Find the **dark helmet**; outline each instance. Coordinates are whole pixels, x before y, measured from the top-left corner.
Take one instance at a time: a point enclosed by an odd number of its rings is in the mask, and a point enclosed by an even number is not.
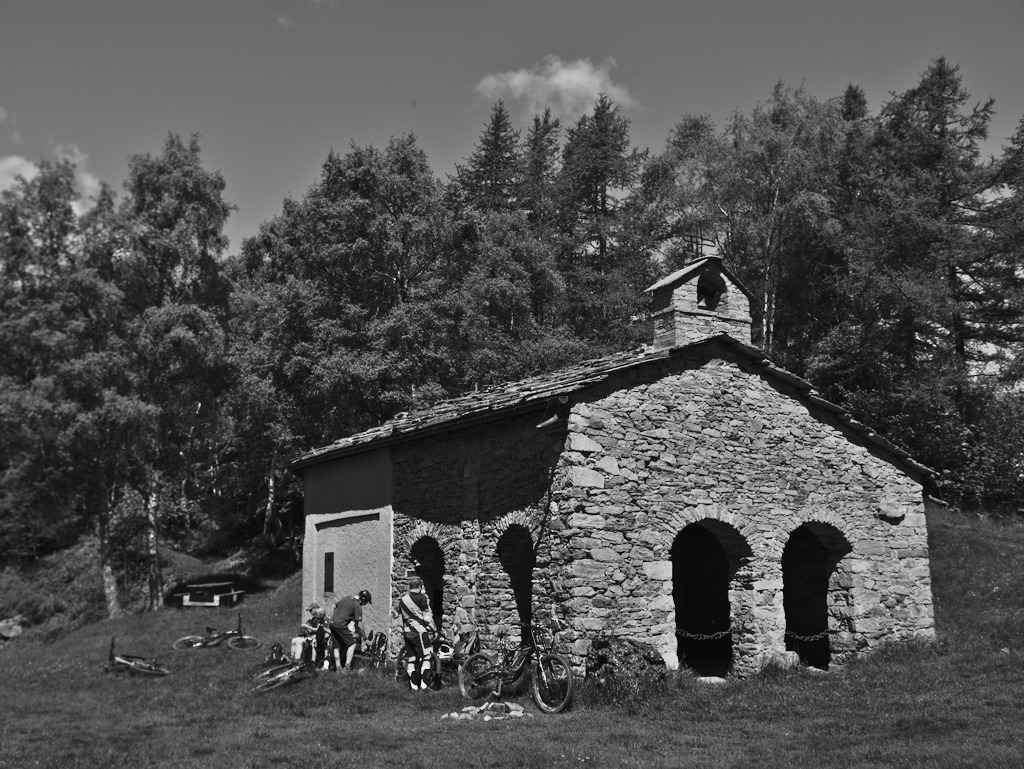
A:
[[[357,597],[361,605],[362,604],[372,604],[372,600],[371,593],[367,590],[360,590]]]

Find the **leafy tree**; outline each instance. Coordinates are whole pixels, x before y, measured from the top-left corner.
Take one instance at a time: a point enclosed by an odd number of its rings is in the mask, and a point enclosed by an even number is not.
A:
[[[134,375],[131,396],[156,411],[156,433],[149,452],[137,454],[131,473],[122,477],[139,495],[146,509],[150,580],[150,607],[161,605],[162,580],[157,533],[168,521],[184,518],[186,530],[190,524],[190,497],[205,507],[206,486],[196,483],[198,468],[211,462],[207,446],[217,445],[216,427],[219,423],[220,396],[228,390],[222,322],[226,314],[228,285],[221,275],[227,241],[222,228],[234,207],[223,199],[224,183],[221,173],[203,168],[198,137],[193,135],[187,144],[178,136],[170,134],[159,156],[137,155],[130,158],[125,197],[119,209],[119,245],[114,256],[114,272],[131,315],[123,347]]]
[[[126,301],[139,312],[170,302],[208,306],[223,305],[226,286],[221,280],[219,263],[228,244],[223,228],[234,207],[223,199],[225,183],[221,173],[203,169],[198,135],[192,135],[187,144],[177,135],[169,134],[160,155],[138,154],[129,158],[129,175],[125,182],[126,194],[121,211],[125,228],[120,280],[126,295]]]
[[[749,116],[736,112],[719,135],[707,117],[686,117],[674,127],[664,156],[658,160],[659,173],[647,180],[647,186],[658,185],[661,197],[668,196],[668,255],[677,262],[711,249],[723,256],[759,300],[756,309],[760,344],[772,354],[793,359],[806,355],[808,327],[816,325],[818,312],[830,306],[831,297],[816,298],[813,293],[836,263],[835,238],[840,228],[834,199],[837,152],[842,145],[843,125],[837,107],[816,101],[803,88],[791,89],[778,82],[768,100],[757,105]]]
[[[0,418],[4,425],[0,447],[4,482],[0,502],[0,525],[5,530],[0,558],[27,558],[71,543],[82,530],[95,525],[100,539],[100,558],[110,612],[120,611],[110,549],[109,522],[117,486],[110,473],[96,472],[100,463],[116,466],[132,463],[137,443],[150,433],[137,422],[124,435],[129,442],[83,440],[83,425],[100,422],[107,403],[130,391],[130,369],[120,347],[125,328],[120,290],[107,280],[115,228],[109,189],[103,188],[93,212],[77,218],[72,209],[77,197],[72,164],[42,164],[39,175],[29,182],[23,179],[0,198],[0,219],[3,223],[2,254],[5,278],[0,294],[0,337],[9,353],[0,362]]]
[[[443,201],[445,193],[412,135],[392,139],[384,149],[353,146],[344,156],[331,151],[318,179],[301,200],[286,200],[281,215],[261,226],[258,236],[246,240],[231,272],[235,284],[230,357],[240,376],[230,401],[240,443],[234,447],[235,471],[250,477],[262,473],[267,510],[274,509],[269,495],[270,479],[282,460],[300,449],[335,439],[338,435],[372,426],[419,399],[437,397],[455,387],[457,366],[452,358],[454,327],[442,294],[465,269],[457,226]],[[251,440],[259,449],[246,454]]]

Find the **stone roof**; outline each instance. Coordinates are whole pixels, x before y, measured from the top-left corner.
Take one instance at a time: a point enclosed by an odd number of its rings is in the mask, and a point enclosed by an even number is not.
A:
[[[698,272],[709,262],[717,263],[718,268],[749,300],[753,300],[753,295],[724,263],[719,256],[711,255],[694,259],[675,272],[661,279],[646,289],[643,293],[652,293],[663,287],[685,281]]]
[[[936,477],[935,471],[913,460],[910,455],[850,416],[844,409],[820,397],[809,382],[776,366],[758,349],[740,342],[725,334],[719,334],[687,345],[664,349],[648,346],[587,361],[557,371],[487,388],[441,402],[429,408],[412,412],[402,412],[379,426],[344,438],[301,455],[290,463],[291,470],[298,470],[339,457],[359,453],[425,436],[432,433],[449,431],[537,409],[554,398],[568,396],[606,379],[615,372],[640,366],[698,348],[717,344],[738,355],[768,378],[784,384],[812,410],[826,414],[866,443],[888,455],[893,464],[924,483]]]

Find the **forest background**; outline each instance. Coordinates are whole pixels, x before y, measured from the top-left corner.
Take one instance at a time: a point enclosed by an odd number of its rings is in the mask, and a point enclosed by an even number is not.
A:
[[[0,566],[7,581],[53,554],[92,540],[108,615],[162,604],[161,547],[208,555],[248,545],[272,549],[302,530],[301,489],[286,464],[299,453],[451,396],[643,344],[652,338],[644,288],[696,257],[718,253],[756,297],[754,339],[777,364],[811,381],[819,392],[940,473],[941,494],[954,507],[1019,514],[1024,482],[1024,357],[1024,118],[998,158],[981,155],[993,112],[993,101],[971,102],[958,68],[940,57],[907,92],[895,93],[872,115],[858,86],[826,100],[780,82],[763,102],[717,126],[707,116],[685,115],[670,131],[660,155],[632,146],[628,121],[605,95],[577,122],[564,126],[547,111],[518,129],[500,101],[454,176],[438,179],[413,134],[329,154],[308,190],[229,254],[223,226],[232,212],[221,173],[203,166],[199,137],[169,135],[159,155],[132,155],[121,195],[105,184],[86,212],[78,204],[73,163],[41,163],[39,174],[0,194]],[[1,607],[42,623],[48,606],[35,600]]]

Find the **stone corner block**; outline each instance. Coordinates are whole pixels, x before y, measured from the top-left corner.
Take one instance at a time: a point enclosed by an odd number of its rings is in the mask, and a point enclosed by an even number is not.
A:
[[[567,448],[571,451],[575,451],[583,453],[592,453],[601,451],[603,447],[598,443],[587,436],[580,433],[570,433],[568,439]]]
[[[672,579],[672,565],[671,561],[650,561],[643,564],[643,569],[648,578],[652,580],[656,580],[667,581]]]
[[[579,487],[604,488],[605,484],[603,475],[597,471],[577,466],[569,468],[567,475],[569,481],[571,485]]]

